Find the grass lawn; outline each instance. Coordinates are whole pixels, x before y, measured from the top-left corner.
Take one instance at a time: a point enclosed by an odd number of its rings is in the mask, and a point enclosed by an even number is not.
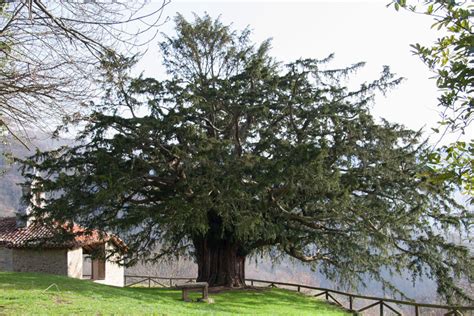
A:
[[[96,315],[113,314],[128,315],[132,314],[177,315],[288,315],[349,315],[340,309],[323,301],[294,292],[280,289],[264,290],[243,290],[209,294],[215,300],[214,304],[199,303],[195,302],[188,303],[181,301],[181,291],[156,288],[118,288],[97,284],[90,281],[73,279],[65,277],[43,274],[0,272],[0,315],[35,314],[49,315],[80,314]],[[191,298],[197,298],[200,293],[192,293]]]

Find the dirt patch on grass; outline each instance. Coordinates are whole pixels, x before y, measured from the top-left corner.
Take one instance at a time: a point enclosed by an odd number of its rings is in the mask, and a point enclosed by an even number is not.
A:
[[[55,296],[53,299],[54,303],[58,305],[68,304],[72,304],[72,302],[59,296]]]

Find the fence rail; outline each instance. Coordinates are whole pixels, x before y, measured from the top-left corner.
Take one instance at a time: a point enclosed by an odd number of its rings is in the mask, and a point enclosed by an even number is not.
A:
[[[320,292],[313,296],[318,297],[323,296],[326,300],[335,304],[355,314],[363,312],[378,306],[380,315],[383,316],[386,310],[401,316],[403,314],[388,303],[413,307],[413,315],[417,316],[421,315],[422,308],[439,309],[447,311],[444,315],[464,315],[463,312],[470,311],[474,311],[474,306],[456,306],[436,304],[421,303],[409,301],[378,297],[356,294],[325,288],[301,284],[274,281],[254,279],[246,279],[245,281],[253,287],[256,283],[263,284],[268,284],[268,287],[278,287],[276,285],[294,288],[299,292],[303,289],[318,291]],[[152,284],[164,287],[171,287],[181,281],[188,283],[195,282],[196,278],[184,277],[171,277],[147,276],[125,275],[125,286],[129,287],[135,285],[142,283],[148,284],[148,287],[152,287]],[[360,308],[355,309],[355,299],[370,300],[374,302]],[[334,294],[344,296],[348,298],[348,305],[344,305],[336,298]],[[130,280],[134,281],[130,283],[126,281]]]
[[[126,288],[131,286],[136,285],[143,283],[148,284],[148,287],[151,287],[152,284],[157,285],[164,287],[171,287],[177,283],[173,281],[187,281],[184,283],[188,283],[195,282],[196,278],[180,277],[169,277],[151,276],[129,275],[124,275],[124,281]],[[130,283],[126,282],[131,279],[135,279]]]
[[[386,308],[394,313],[398,315],[402,315],[401,313],[387,303],[412,306],[414,311],[414,315],[419,316],[421,308],[442,309],[448,311],[443,315],[462,315],[463,311],[474,311],[474,306],[455,306],[435,304],[420,303],[409,301],[363,295],[356,294],[325,288],[299,284],[282,282],[253,279],[246,279],[246,281],[253,285],[257,283],[269,284],[269,286],[274,287],[277,285],[290,287],[294,287],[299,291],[304,288],[305,289],[320,291],[321,292],[314,296],[320,296],[324,295],[326,300],[331,301],[340,306],[352,312],[358,313],[369,309],[378,306],[380,311],[380,315],[384,315],[384,308]],[[362,299],[375,301],[375,302],[358,309],[354,309],[354,299]],[[344,306],[330,294],[336,294],[348,297],[349,306]]]

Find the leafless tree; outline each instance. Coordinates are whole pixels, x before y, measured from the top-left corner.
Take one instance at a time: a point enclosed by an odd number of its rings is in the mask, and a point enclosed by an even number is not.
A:
[[[38,0],[6,1],[0,0],[0,128],[20,137],[29,135],[26,131],[30,126],[45,129],[57,123],[59,119],[71,119],[80,114],[89,103],[99,92],[97,83],[100,78],[99,64],[104,55],[117,53],[126,54],[136,53],[139,47],[145,46],[157,35],[159,26],[163,23],[162,13],[169,0],[158,3],[127,1],[45,1]]]

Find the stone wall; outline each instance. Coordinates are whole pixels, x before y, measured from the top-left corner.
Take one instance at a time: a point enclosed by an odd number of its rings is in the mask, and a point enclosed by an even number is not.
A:
[[[67,249],[13,249],[12,258],[13,271],[18,272],[36,272],[63,275],[68,275],[68,270]]]
[[[83,278],[83,272],[85,262],[87,267],[86,272],[90,272],[90,262],[83,254],[83,249],[79,248],[70,250],[66,249],[8,249],[0,246],[0,271],[31,272],[47,273],[67,276],[75,278]],[[105,264],[105,279],[94,281],[98,283],[116,286],[124,287],[124,267],[112,261],[119,259],[121,257],[116,257],[111,260],[107,260]],[[110,250],[114,247],[111,243],[107,243],[106,250]]]
[[[12,256],[12,250],[4,247],[0,247],[0,271],[13,271]]]

